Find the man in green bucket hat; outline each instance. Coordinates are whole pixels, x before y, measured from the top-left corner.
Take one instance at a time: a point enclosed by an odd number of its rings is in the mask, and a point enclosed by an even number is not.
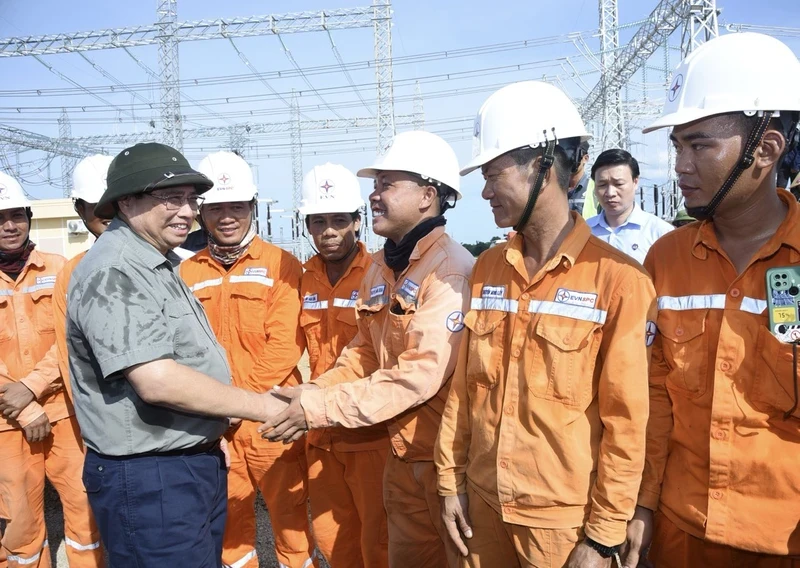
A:
[[[82,478],[112,565],[220,567],[227,501],[226,455],[222,435],[229,426],[228,416],[264,422],[287,406],[276,398],[230,387],[230,374],[225,351],[216,340],[202,307],[175,271],[180,259],[172,251],[185,241],[205,193],[214,185],[210,179],[191,168],[181,152],[161,144],[146,142],[123,150],[108,167],[107,190],[95,207],[95,214],[112,222],[75,269],[68,289],[67,338],[74,405],[87,451]]]

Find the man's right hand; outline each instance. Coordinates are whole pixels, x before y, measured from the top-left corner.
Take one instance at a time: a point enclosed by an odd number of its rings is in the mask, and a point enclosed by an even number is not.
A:
[[[441,514],[444,525],[451,539],[458,549],[462,556],[466,557],[469,553],[464,537],[471,538],[473,534],[468,511],[469,509],[469,501],[466,493],[454,496],[447,496],[441,497]]]
[[[263,414],[260,419],[262,422],[266,422],[282,413],[288,406],[288,402],[274,394],[272,390],[259,395],[262,404]]]
[[[654,511],[641,506],[637,506],[632,520],[628,523],[626,540],[623,544],[620,551],[620,555],[623,562],[623,568],[635,568],[640,567],[649,568],[653,568],[653,564],[646,558],[651,544],[654,530]]]
[[[23,431],[29,443],[39,442],[45,440],[49,435],[51,431],[51,425],[48,416],[44,413],[23,428]]]

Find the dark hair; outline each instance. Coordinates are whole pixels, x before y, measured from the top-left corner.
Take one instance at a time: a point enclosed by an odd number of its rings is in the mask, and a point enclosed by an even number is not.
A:
[[[431,186],[436,189],[439,200],[439,213],[443,214],[447,209],[455,207],[455,203],[457,200],[457,194],[455,190],[448,185],[437,181],[432,181],[423,177],[416,173],[407,171],[405,173],[412,177],[414,182],[418,184],[421,187]]]
[[[554,168],[557,183],[562,190],[567,191],[569,187],[569,181],[572,174],[572,163],[565,150],[560,145],[555,147],[554,160],[553,168]],[[544,151],[544,147],[540,146],[535,148],[528,146],[509,151],[508,154],[518,166],[522,167],[526,166],[538,157],[543,155]]]
[[[591,177],[594,181],[596,172],[600,168],[608,166],[627,165],[630,169],[632,175],[632,179],[637,179],[640,175],[640,171],[638,161],[628,152],[622,149],[610,149],[604,151],[598,156],[593,165],[591,171]]]

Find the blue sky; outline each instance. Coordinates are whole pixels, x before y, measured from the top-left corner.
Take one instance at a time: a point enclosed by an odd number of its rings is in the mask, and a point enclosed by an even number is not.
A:
[[[527,1],[444,0],[435,2],[396,0],[393,6],[393,43],[396,115],[411,115],[415,79],[420,82],[427,128],[448,138],[463,163],[470,157],[472,118],[486,96],[503,84],[520,80],[562,76],[561,85],[574,97],[580,97],[597,82],[599,75],[566,33],[580,32],[587,48],[597,51],[597,0]],[[120,49],[87,53],[90,62],[75,54],[41,57],[57,72],[88,88],[113,84],[92,66],[92,62],[123,83],[135,86],[136,97],[121,88],[101,95],[102,101],[78,90],[32,57],[0,59],[0,123],[56,137],[61,108],[68,108],[73,135],[109,134],[146,131],[159,112],[145,103],[159,101],[159,87],[130,56]],[[315,96],[294,70],[277,37],[237,39],[235,45],[260,73],[288,72],[267,81],[286,100],[295,89],[303,115],[315,119],[370,116],[374,109],[374,71],[361,65],[349,72],[367,106],[361,104],[338,65],[327,33],[282,35],[283,41],[325,103]],[[250,73],[229,41],[217,40],[181,43],[180,70],[184,94],[205,106],[201,108],[184,98],[182,106],[187,128],[246,122],[286,122],[289,108]],[[0,0],[0,38],[132,26],[155,22],[156,0],[130,2],[41,0]],[[373,128],[348,131],[303,131],[303,170],[328,161],[342,164],[355,171],[375,158]],[[301,1],[183,0],[179,5],[179,20],[208,19],[362,6],[370,0]],[[281,206],[290,207],[292,178],[288,133],[253,137],[245,156],[255,167],[261,197],[278,199]],[[471,242],[502,234],[494,225],[488,205],[480,199],[481,177],[476,173],[462,179],[463,202],[448,214],[448,228],[458,241]],[[794,0],[758,1],[720,0],[721,22],[800,28],[800,13]],[[43,154],[29,150],[20,154],[23,183],[29,194],[41,198],[61,196],[59,158],[48,163]],[[661,183],[666,177],[666,133],[643,136],[634,128],[632,152],[642,161],[643,183]],[[646,90],[650,106],[659,104],[664,82],[665,53],[661,49],[650,61],[646,77],[637,74],[626,92],[630,100],[642,99]],[[333,31],[331,35],[345,63],[367,62],[373,58],[372,29]],[[647,16],[657,4],[655,0],[619,0],[620,23],[633,23]],[[223,148],[227,140],[223,138],[185,140],[185,154],[195,165],[206,153]],[[134,57],[157,72],[157,47],[131,48]],[[796,53],[800,53],[800,37],[781,37]],[[583,73],[581,83],[567,77],[572,66]],[[678,65],[679,51],[669,49],[670,68]],[[481,46],[494,46],[462,55],[452,51]],[[622,31],[620,41],[625,44],[637,26]],[[371,186],[365,179],[361,184],[365,198]],[[288,219],[276,222],[288,233]],[[535,39],[526,46],[505,44]],[[671,37],[671,46],[679,45],[678,33]],[[39,89],[42,95],[18,92]],[[645,121],[635,120],[632,126],[641,128]],[[56,96],[50,89],[67,89]],[[214,76],[226,79],[207,84]]]

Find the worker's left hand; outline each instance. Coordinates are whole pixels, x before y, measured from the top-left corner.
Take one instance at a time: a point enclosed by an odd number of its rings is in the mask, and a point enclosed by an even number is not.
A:
[[[569,558],[565,568],[607,568],[612,566],[612,558],[604,558],[594,549],[581,540],[573,550]]]
[[[50,435],[51,429],[51,425],[48,416],[44,413],[29,424],[23,428],[24,433],[28,442],[31,443],[43,441]]]
[[[33,392],[26,387],[23,383],[13,383],[0,386],[0,412],[7,418],[16,419],[22,410],[30,404],[35,398]]]
[[[308,428],[304,411],[300,403],[300,397],[303,389],[290,387],[275,387],[271,394],[288,402],[288,407],[281,413],[260,426],[258,431],[262,433],[262,438],[266,438],[271,441],[282,441],[287,444],[298,440],[307,432]],[[271,427],[271,431],[267,432]]]

